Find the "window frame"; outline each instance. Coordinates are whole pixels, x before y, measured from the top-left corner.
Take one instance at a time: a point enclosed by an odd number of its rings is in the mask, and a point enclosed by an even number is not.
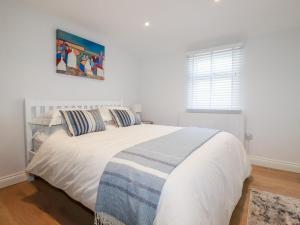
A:
[[[201,113],[222,114],[241,114],[243,113],[241,101],[241,85],[242,87],[241,80],[242,70],[243,64],[243,60],[241,59],[240,70],[239,78],[240,80],[240,90],[239,95],[240,101],[240,105],[239,109],[200,109],[202,108],[196,109],[188,108],[188,100],[189,102],[188,96],[189,88],[188,88],[190,80],[190,75],[188,70],[189,66],[188,58],[195,55],[196,54],[204,54],[209,53],[211,54],[213,52],[220,51],[231,48],[240,48],[241,51],[243,51],[244,45],[242,42],[239,42],[234,44],[224,45],[208,48],[194,51],[190,51],[186,53],[185,61],[186,67],[186,72],[185,103],[185,112],[190,113]],[[244,54],[241,54],[242,59],[243,55]]]

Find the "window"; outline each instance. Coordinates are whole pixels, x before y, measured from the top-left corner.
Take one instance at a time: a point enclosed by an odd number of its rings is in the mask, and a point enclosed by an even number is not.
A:
[[[194,52],[188,55],[187,60],[188,71],[187,94],[187,105],[186,107],[188,111],[225,111],[240,112],[240,82],[241,60],[241,45],[236,45],[232,47],[225,47],[214,50],[198,52]]]

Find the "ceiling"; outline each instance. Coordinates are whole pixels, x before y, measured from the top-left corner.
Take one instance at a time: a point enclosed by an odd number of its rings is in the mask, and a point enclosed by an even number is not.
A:
[[[170,52],[179,49],[190,49],[204,46],[212,43],[233,41],[245,39],[249,37],[291,28],[296,27],[300,27],[300,0],[221,0],[217,4],[212,0],[101,0],[51,0],[47,1],[35,0],[23,0],[52,14],[64,17],[74,22],[88,27],[108,37],[112,38],[129,51],[139,57]],[[146,21],[150,21],[150,26],[145,28],[144,24]]]

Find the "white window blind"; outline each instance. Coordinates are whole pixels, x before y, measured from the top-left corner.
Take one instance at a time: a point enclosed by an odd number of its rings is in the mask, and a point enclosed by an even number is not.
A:
[[[240,84],[241,62],[241,45],[237,45],[233,47],[225,47],[215,50],[191,53],[187,58],[188,79],[187,86],[187,110],[205,110],[240,111]]]

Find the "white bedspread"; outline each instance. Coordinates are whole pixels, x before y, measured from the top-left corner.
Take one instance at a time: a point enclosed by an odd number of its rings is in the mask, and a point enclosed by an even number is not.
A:
[[[155,225],[224,225],[228,224],[232,213],[240,197],[244,180],[249,176],[251,168],[244,150],[237,138],[227,132],[221,132],[193,153],[172,172],[164,186],[160,200],[155,221]],[[27,168],[28,172],[41,177],[54,186],[65,191],[71,197],[92,210],[94,210],[99,181],[106,165],[113,156],[124,149],[145,141],[176,131],[178,127],[151,125],[142,125],[116,129],[110,129],[106,131],[75,137],[69,137],[63,129],[50,136],[42,146]]]

